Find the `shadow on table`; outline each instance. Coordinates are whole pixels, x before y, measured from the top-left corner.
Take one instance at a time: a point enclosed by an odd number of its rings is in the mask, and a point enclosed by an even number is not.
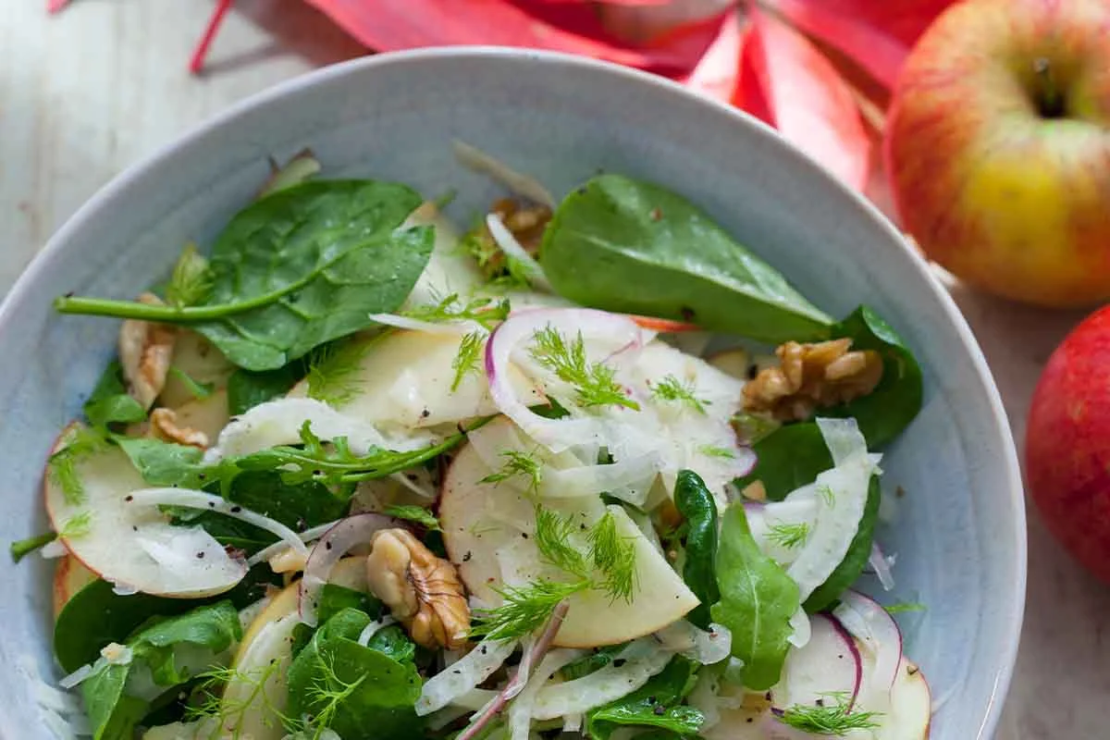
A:
[[[279,56],[293,54],[302,58],[312,65],[319,67],[363,56],[369,53],[367,49],[349,36],[324,15],[306,3],[298,0],[238,0],[231,11],[265,31],[271,41],[259,47],[229,56],[220,55],[215,45],[203,72],[204,76],[214,76],[252,65]]]

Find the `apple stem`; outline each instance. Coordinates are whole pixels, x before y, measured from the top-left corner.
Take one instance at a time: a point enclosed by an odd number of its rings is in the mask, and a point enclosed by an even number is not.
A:
[[[1062,117],[1065,111],[1064,97],[1056,80],[1050,60],[1041,56],[1034,61],[1034,70],[1039,81],[1039,88],[1036,102],[1041,114],[1049,118],[1055,118]]]

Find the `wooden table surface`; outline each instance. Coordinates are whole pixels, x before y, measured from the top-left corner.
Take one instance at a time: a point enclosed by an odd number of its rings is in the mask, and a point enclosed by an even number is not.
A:
[[[0,5],[0,296],[6,292],[38,249],[81,204],[118,172],[240,98],[319,66],[359,56],[365,51],[298,0],[239,0],[213,47],[206,76],[194,79],[186,71],[186,61],[211,8],[212,0],[77,0],[59,16],[47,17],[43,0],[1,0]],[[1002,740],[1091,740],[1110,737],[1110,727],[1104,719],[1110,690],[1110,641],[1102,638],[1110,609],[1110,591],[1078,569],[1047,534],[1030,509],[1028,603],[1020,656],[998,737]],[[1037,311],[974,294],[957,287],[951,288],[990,361],[1019,444],[1023,440],[1028,402],[1040,369],[1052,349],[1081,315]]]

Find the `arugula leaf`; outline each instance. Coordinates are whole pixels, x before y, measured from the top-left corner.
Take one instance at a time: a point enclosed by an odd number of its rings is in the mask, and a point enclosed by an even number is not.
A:
[[[854,349],[868,349],[878,351],[883,359],[884,369],[881,381],[872,393],[841,406],[821,409],[820,414],[827,417],[848,417],[856,419],[870,449],[877,449],[893,440],[914,419],[922,404],[923,382],[920,367],[902,339],[869,307],[861,306],[833,329],[834,337],[852,337]],[[742,488],[756,481],[762,482],[767,498],[776,501],[781,500],[791,491],[814,480],[819,473],[832,467],[833,463],[820,431],[813,421],[783,425],[755,442],[752,447],[758,461],[752,472],[736,482]]]
[[[117,360],[113,359],[104,370],[93,391],[84,404],[84,414],[92,426],[98,428],[106,428],[112,424],[120,423],[124,424],[142,421],[146,418],[146,411],[141,404],[127,393],[123,379],[121,363]]]
[[[441,532],[442,529],[439,521],[433,513],[425,507],[413,505],[394,505],[386,507],[383,513],[388,516],[413,522],[422,526],[427,530]]]
[[[763,554],[752,537],[742,503],[736,502],[724,512],[716,563],[716,573],[721,600],[711,607],[712,619],[732,631],[732,655],[745,662],[744,685],[756,691],[770,688],[778,681],[789,647],[788,639],[793,631],[789,623],[791,617],[798,609],[800,598],[798,586],[775,561]]]
[[[699,476],[691,470],[680,470],[677,476],[673,501],[686,522],[686,543],[683,579],[702,603],[685,617],[695,625],[706,630],[711,622],[710,607],[721,598],[716,577],[716,562],[718,547],[718,518],[716,501]]]
[[[595,672],[612,663],[620,653],[624,650],[628,643],[616,644],[594,648],[592,652],[569,663],[560,670],[560,674],[565,681],[573,680]]]
[[[414,707],[421,691],[422,681],[414,664],[408,660],[399,660],[392,656],[401,654],[396,634],[387,635],[378,641],[383,650],[361,646],[355,640],[371,620],[367,615],[354,609],[346,609],[333,616],[316,631],[310,643],[298,653],[287,673],[288,695],[286,713],[293,718],[311,717],[312,721],[299,729],[319,732],[328,727],[346,740],[404,740],[422,736],[423,720],[416,715]]]
[[[599,175],[569,194],[558,207],[545,234],[539,260],[557,293],[579,304],[607,310],[696,322],[707,329],[742,335],[770,343],[827,339],[833,321],[799,294],[780,273],[749,252],[689,201],[656,185],[613,174]]]
[[[211,287],[196,306],[153,306],[135,302],[76,297],[59,297],[54,304],[60,312],[133,318],[189,325],[208,338],[234,365],[255,371],[276,369],[327,342],[373,325],[370,314],[393,311],[403,303],[428,262],[434,244],[431,227],[398,228],[422,200],[419,194],[405,185],[365,180],[307,182],[281,190],[247,206],[232,219],[214,245],[210,261]]]
[[[871,551],[881,498],[881,488],[878,476],[872,476],[869,483],[868,496],[858,529],[843,559],[822,585],[812,592],[803,605],[805,610],[811,614],[825,610],[834,604],[842,593],[858,579],[868,561]]]
[[[215,388],[215,383],[203,383],[198,381],[176,366],[171,365],[168,371],[168,374],[179,380],[182,384],[195,399],[204,399],[209,397],[213,392]]]
[[[681,656],[674,656],[661,673],[650,679],[645,685],[617,701],[588,712],[585,723],[586,735],[597,740],[608,740],[620,726],[634,726],[653,727],[674,732],[680,737],[688,737],[697,733],[705,718],[699,710],[681,703],[694,685],[699,664]]]
[[[302,360],[298,360],[276,369],[260,372],[253,372],[241,369],[234,371],[229,378],[227,388],[229,414],[233,416],[242,414],[256,406],[279,397],[283,397],[307,373],[307,364]]]
[[[58,662],[67,673],[97,660],[100,649],[109,643],[124,643],[135,630],[152,619],[174,617],[200,605],[210,604],[225,600],[229,601],[238,609],[255,602],[266,594],[267,586],[281,584],[281,576],[272,572],[266,563],[252,569],[243,580],[231,591],[207,599],[195,600],[166,598],[140,593],[123,596],[115,593],[112,583],[102,580],[96,580],[82,588],[68,601],[59,614],[54,629],[53,647]]]
[[[237,610],[229,600],[210,605],[198,607],[189,612],[157,622],[139,632],[125,643],[133,655],[128,664],[112,664],[102,660],[94,664],[92,673],[81,685],[95,740],[126,738],[150,708],[149,698],[128,694],[133,675],[140,688],[145,682],[141,674],[145,668],[155,686],[167,688],[185,683],[191,676],[189,664],[204,658],[209,663],[243,637]]]

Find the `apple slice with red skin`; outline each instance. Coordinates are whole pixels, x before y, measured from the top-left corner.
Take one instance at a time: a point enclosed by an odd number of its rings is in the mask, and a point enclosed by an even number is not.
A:
[[[515,581],[563,575],[543,564],[531,534],[507,522],[534,522],[533,504],[527,495],[511,485],[480,482],[493,472],[469,443],[461,448],[446,474],[438,511],[449,559],[455,564],[470,594],[491,607],[502,603],[495,589],[504,585],[504,564],[512,563]],[[589,590],[571,596],[569,612],[556,638],[555,646],[585,648],[619,643],[652,633],[682,618],[700,602],[620,507],[605,507],[598,496],[584,496],[579,499],[544,500],[544,506],[589,526],[608,511],[615,517],[619,534],[634,544],[638,585],[631,601],[616,599],[601,591]],[[490,424],[512,424],[501,417]]]
[[[72,478],[80,483],[80,491],[68,490],[50,462],[44,476],[45,506],[53,528],[70,554],[95,574],[122,589],[175,598],[199,598],[219,594],[233,587],[247,574],[246,560],[231,557],[219,543],[200,527],[173,526],[157,506],[130,506],[129,496],[147,486],[124,452],[113,444],[101,443],[72,457]],[[52,456],[74,442],[85,429],[78,421],[64,429],[52,451]]]
[[[74,556],[67,554],[57,560],[53,581],[53,609],[55,620],[72,597],[83,588],[97,579],[96,574],[86,567]]]

